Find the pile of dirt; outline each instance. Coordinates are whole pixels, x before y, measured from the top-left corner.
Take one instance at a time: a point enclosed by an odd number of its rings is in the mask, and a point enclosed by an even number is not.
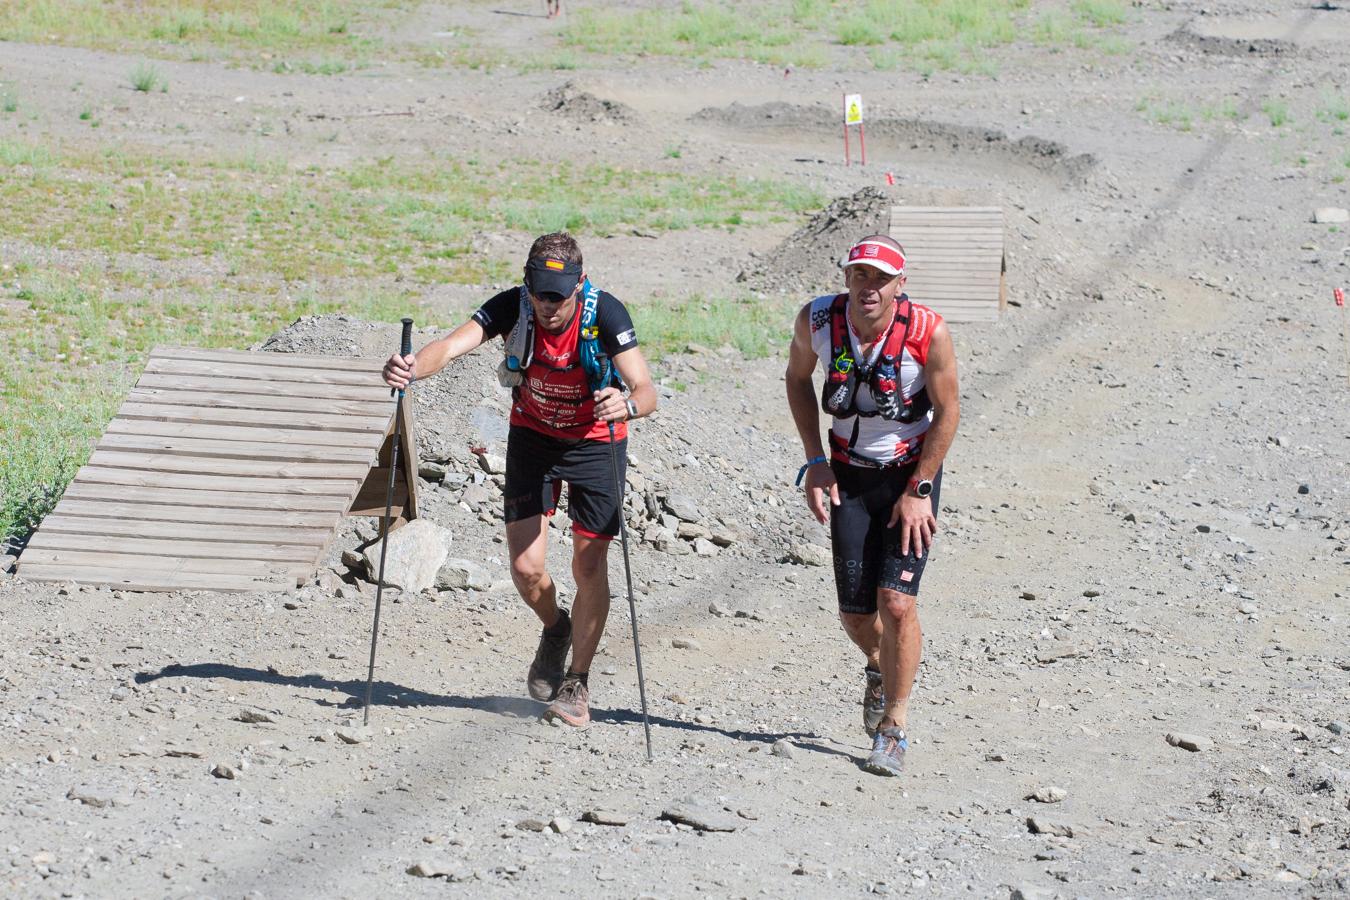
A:
[[[914,118],[868,118],[866,125],[868,139],[877,149],[883,142],[908,149],[960,154],[997,154],[1015,163],[1075,180],[1085,177],[1098,163],[1093,154],[1073,154],[1061,143],[1029,135],[1015,140],[999,129],[947,123]],[[839,129],[839,110],[820,106],[796,106],[781,101],[754,106],[733,103],[725,107],[708,107],[690,116],[692,122],[745,130],[784,129],[834,135]]]
[[[851,195],[836,198],[803,226],[766,254],[754,255],[736,279],[757,291],[787,293],[804,296],[809,293],[821,294],[840,289],[841,279],[838,261],[853,241],[868,233],[883,233],[888,230],[893,199],[877,187],[866,187]]]
[[[397,328],[367,321],[341,314],[303,316],[283,330],[248,349],[255,351],[277,352],[316,356],[337,356],[383,358],[397,348]]]
[[[1297,51],[1296,45],[1289,41],[1272,38],[1262,38],[1250,39],[1210,35],[1198,33],[1187,25],[1183,25],[1165,36],[1166,41],[1209,55],[1244,57],[1252,57],[1287,56]]]
[[[601,99],[590,93],[578,89],[574,83],[569,81],[543,95],[539,105],[544,111],[556,113],[570,120],[587,123],[618,124],[632,123],[638,119],[635,112],[629,107],[619,102]]]

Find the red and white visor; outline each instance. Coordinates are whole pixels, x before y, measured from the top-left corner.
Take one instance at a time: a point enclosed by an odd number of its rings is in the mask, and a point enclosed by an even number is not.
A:
[[[902,252],[888,244],[873,240],[862,240],[851,247],[846,257],[840,261],[840,267],[846,267],[854,265],[866,265],[874,267],[892,276],[904,274],[906,260]]]

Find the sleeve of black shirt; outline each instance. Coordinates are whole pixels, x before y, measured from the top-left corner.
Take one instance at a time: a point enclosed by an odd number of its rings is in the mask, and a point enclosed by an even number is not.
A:
[[[512,287],[488,299],[471,317],[483,328],[487,339],[508,334],[515,325],[519,316],[520,302],[520,288]]]
[[[637,346],[638,342],[631,316],[623,303],[613,296],[605,292],[600,292],[597,308],[597,323],[603,348],[611,358]]]

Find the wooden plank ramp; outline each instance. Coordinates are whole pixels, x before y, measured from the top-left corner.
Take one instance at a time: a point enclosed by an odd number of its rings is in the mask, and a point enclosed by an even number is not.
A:
[[[905,248],[908,274],[905,292],[913,301],[930,307],[951,322],[995,322],[1006,305],[1004,278],[1005,266],[1003,213],[1000,207],[930,207],[894,206],[891,212],[890,235]]]
[[[38,526],[18,562],[18,575],[34,581],[73,582],[139,591],[237,591],[290,589],[312,577],[343,515],[383,513],[396,402],[379,380],[383,360],[159,347],[152,352],[142,376],[51,514]],[[410,403],[404,398],[405,431],[396,488],[396,511],[405,521],[416,515],[416,483]]]

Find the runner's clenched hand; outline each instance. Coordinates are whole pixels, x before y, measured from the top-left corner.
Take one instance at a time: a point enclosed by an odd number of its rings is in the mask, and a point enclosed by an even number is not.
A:
[[[829,515],[824,505],[824,496],[828,493],[831,506],[840,506],[840,500],[836,478],[829,464],[823,462],[808,466],[805,478],[805,490],[808,507],[817,520],[822,524],[827,524]]]
[[[914,495],[910,490],[906,490],[895,504],[887,528],[893,528],[898,520],[901,524],[900,551],[902,555],[908,554],[912,546],[915,556],[923,557],[932,543],[933,536],[938,529],[930,498],[921,498]]]
[[[386,362],[383,369],[383,380],[390,386],[397,389],[403,389],[414,380],[416,373],[416,354],[404,356],[394,353]]]
[[[594,392],[595,410],[596,421],[611,422],[617,422],[626,421],[629,416],[624,396],[618,388],[611,386],[599,391]]]

